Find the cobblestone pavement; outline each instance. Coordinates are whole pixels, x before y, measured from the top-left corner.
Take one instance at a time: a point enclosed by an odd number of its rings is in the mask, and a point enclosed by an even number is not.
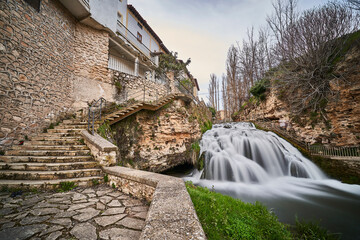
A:
[[[86,240],[99,239],[117,239],[126,240],[139,238],[144,225],[148,209],[148,204],[105,185],[99,185],[91,188],[77,188],[68,192],[60,193],[49,192],[35,193],[24,193],[15,197],[3,192],[0,193],[0,239],[53,239],[82,239]]]

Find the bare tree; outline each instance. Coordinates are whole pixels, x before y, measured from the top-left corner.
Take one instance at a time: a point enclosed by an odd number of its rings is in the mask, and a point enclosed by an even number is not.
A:
[[[286,4],[282,1],[278,0],[274,6],[276,15],[268,19],[269,26],[272,30],[277,41],[276,52],[280,57],[279,62],[279,67],[282,73],[280,87],[286,90],[288,98],[295,113],[300,113],[307,109],[314,111],[319,111],[322,102],[327,101],[330,91],[329,79],[336,60],[340,55],[342,48],[347,40],[347,36],[356,30],[358,26],[354,14],[348,7],[343,4],[331,2],[319,8],[315,8],[304,12],[298,17],[293,8],[293,1],[289,0]]]
[[[360,11],[360,0],[347,0],[348,3],[352,9]]]
[[[209,100],[210,106],[214,108],[217,112],[219,110],[220,106],[220,95],[219,82],[216,75],[215,74],[211,74],[210,76],[210,80],[208,89],[209,93]]]

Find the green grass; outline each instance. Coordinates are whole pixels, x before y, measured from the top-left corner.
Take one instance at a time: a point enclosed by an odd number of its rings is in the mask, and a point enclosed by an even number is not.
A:
[[[330,233],[325,229],[319,226],[319,224],[314,222],[307,222],[300,220],[296,219],[296,222],[294,227],[293,225],[294,230],[293,235],[294,233],[294,239],[305,240],[337,240],[341,237],[337,234],[332,234]]]
[[[278,222],[277,218],[274,214],[269,212],[264,206],[259,203],[254,204],[246,203],[236,199],[217,193],[211,191],[206,188],[196,187],[194,185],[187,183],[186,186],[189,193],[194,204],[195,209],[208,239],[210,240],[243,239],[272,239],[276,240],[285,239],[291,239],[291,233],[286,229],[285,225]]]
[[[315,222],[307,222],[296,219],[295,225],[286,225],[278,221],[277,217],[271,212],[267,210],[265,206],[258,202],[254,204],[249,203],[245,203],[240,200],[211,191],[206,188],[195,186],[190,182],[186,182],[186,186],[191,198],[200,221],[208,239],[211,240],[217,240],[244,239],[248,240],[253,239],[259,240],[264,239],[273,239],[279,240],[283,239],[306,240],[334,240],[339,239],[339,234],[332,234]]]

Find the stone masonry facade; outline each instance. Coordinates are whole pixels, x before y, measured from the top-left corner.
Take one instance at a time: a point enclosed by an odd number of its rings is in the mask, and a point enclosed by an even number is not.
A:
[[[70,111],[72,105],[73,59],[74,52],[73,47],[75,27],[76,21],[58,1],[47,0],[41,1],[40,13],[21,0],[0,1],[0,34],[1,38],[0,49],[0,133],[0,147],[12,144],[13,139],[20,138],[40,130],[45,127],[55,118],[58,113]]]
[[[109,47],[109,32],[91,27],[83,24],[73,17],[71,13],[61,4],[55,0],[42,0],[39,13],[23,0],[9,0],[0,2],[0,33],[1,37],[0,50],[0,150],[4,150],[24,139],[42,131],[43,129],[67,116],[75,114],[86,114],[88,106],[102,96],[109,102],[119,103],[132,98],[141,98],[134,96],[146,85],[146,100],[156,101],[160,97],[170,93],[171,83],[165,84],[108,69]],[[120,82],[123,87],[122,92],[116,87],[115,82]],[[123,98],[126,91],[126,99]]]

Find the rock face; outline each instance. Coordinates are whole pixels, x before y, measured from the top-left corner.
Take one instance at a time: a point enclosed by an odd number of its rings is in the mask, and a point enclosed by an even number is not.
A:
[[[339,76],[346,76],[346,81],[341,81],[334,79],[330,81],[330,86],[336,97],[329,98],[327,105],[324,110],[327,121],[322,120],[319,114],[309,115],[305,115],[294,118],[291,114],[287,103],[279,99],[275,92],[271,91],[267,94],[266,100],[257,105],[256,104],[245,108],[235,119],[237,121],[242,121],[250,119],[261,119],[265,118],[270,119],[277,124],[286,123],[287,130],[293,132],[303,141],[312,144],[316,143],[329,144],[339,146],[351,146],[360,145],[360,73],[359,69],[360,63],[360,47],[357,46],[345,56],[345,59],[336,67],[335,74]]]
[[[113,140],[119,148],[120,154],[120,162],[126,165],[131,165],[136,168],[157,172],[161,172],[183,163],[192,161],[192,153],[191,144],[201,138],[201,133],[200,126],[197,120],[194,116],[196,107],[191,103],[187,103],[180,99],[166,105],[156,112],[148,111],[142,111],[130,117],[119,122],[112,127]]]

